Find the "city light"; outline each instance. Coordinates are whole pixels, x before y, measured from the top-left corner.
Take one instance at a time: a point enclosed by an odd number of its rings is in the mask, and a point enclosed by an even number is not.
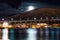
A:
[[[8,22],[3,22],[2,27],[6,28],[2,30],[2,40],[9,40],[8,37],[8,28],[7,27],[9,26]]]
[[[40,25],[38,22],[37,25]]]
[[[7,23],[9,22],[3,22],[2,27],[7,28],[9,24]]]
[[[48,25],[45,23],[40,23],[40,25]]]
[[[26,23],[21,23],[17,24],[16,22],[20,22],[18,21],[9,21],[11,22],[7,21],[3,21],[5,22],[1,21],[0,24],[0,28],[16,28],[14,27],[21,28],[30,28],[28,27],[35,28],[39,28],[52,27],[53,26],[55,28],[60,26],[60,24],[55,23],[51,24],[43,23],[34,23],[32,24],[28,23],[28,25],[26,21]],[[15,22],[12,24],[10,23]]]
[[[36,28],[36,25],[32,25],[32,28]]]
[[[2,25],[0,22],[0,29]]]
[[[40,28],[41,27],[39,23],[36,25],[36,28]]]
[[[7,27],[11,28],[14,26],[10,25]]]
[[[21,24],[22,29],[23,28],[27,28],[28,26],[25,24]]]
[[[1,19],[4,20],[4,18]]]
[[[49,26],[44,26],[46,28]]]

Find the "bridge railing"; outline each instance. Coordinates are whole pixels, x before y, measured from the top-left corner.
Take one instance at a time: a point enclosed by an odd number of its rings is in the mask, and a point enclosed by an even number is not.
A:
[[[55,20],[20,20],[8,21],[0,21],[0,28],[4,28],[2,27],[4,22],[7,22],[8,25],[7,28],[10,27],[14,28],[19,27],[19,29],[22,25],[24,27],[31,26],[33,28],[39,28],[43,27],[41,28],[48,27],[60,27],[60,20],[59,20],[53,19]],[[46,25],[45,26],[45,24],[46,24]]]

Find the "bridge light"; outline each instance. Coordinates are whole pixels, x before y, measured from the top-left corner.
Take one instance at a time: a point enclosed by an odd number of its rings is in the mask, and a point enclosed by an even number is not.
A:
[[[2,18],[2,22],[4,19],[5,18]]]
[[[41,17],[40,19],[42,20],[44,18]]]
[[[3,27],[5,28],[8,27],[8,22],[3,22],[2,28]]]
[[[11,18],[11,21],[13,21],[13,18]]]
[[[58,17],[55,18],[58,19]]]
[[[7,27],[11,28],[14,26],[10,25]]]
[[[48,25],[44,26],[46,28],[49,26],[46,26]]]
[[[51,17],[51,19],[54,19],[54,17]]]
[[[45,18],[48,19],[48,17]]]
[[[34,19],[35,20],[36,20],[35,16]]]

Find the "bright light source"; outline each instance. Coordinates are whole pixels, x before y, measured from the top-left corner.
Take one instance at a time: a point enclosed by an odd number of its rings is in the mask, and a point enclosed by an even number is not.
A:
[[[49,26],[44,26],[47,28]]]
[[[26,40],[37,40],[36,33],[37,35],[37,31],[38,30],[34,29],[28,28],[30,29],[27,29],[28,36]]]
[[[4,28],[8,27],[8,22],[3,22],[3,23],[2,27],[6,27]]]
[[[37,30],[35,29],[30,28],[26,31],[29,33],[37,33]]]
[[[2,40],[9,40],[8,35],[8,29],[4,28],[6,29],[2,29]]]
[[[30,11],[35,9],[35,7],[33,6],[28,6],[27,12],[28,11]]]
[[[4,20],[4,18],[1,19]]]
[[[42,23],[39,25],[48,25],[46,23]]]
[[[10,25],[7,27],[11,28],[14,26]]]
[[[33,19],[36,20],[36,18]]]
[[[11,18],[11,21],[13,21],[13,18]]]
[[[36,28],[40,28],[40,25],[39,22],[36,26]]]
[[[41,25],[39,23],[36,25]]]
[[[36,28],[36,25],[32,25],[32,28]]]

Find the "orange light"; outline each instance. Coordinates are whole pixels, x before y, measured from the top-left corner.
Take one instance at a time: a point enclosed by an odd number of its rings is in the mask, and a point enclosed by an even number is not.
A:
[[[14,26],[10,25],[7,27],[11,28]]]
[[[44,26],[46,28],[49,26]]]
[[[27,25],[26,24],[22,24],[21,27],[23,28],[27,28]]]
[[[36,25],[32,25],[32,28],[36,28]]]
[[[40,25],[39,22],[36,26],[36,28],[40,28]]]

